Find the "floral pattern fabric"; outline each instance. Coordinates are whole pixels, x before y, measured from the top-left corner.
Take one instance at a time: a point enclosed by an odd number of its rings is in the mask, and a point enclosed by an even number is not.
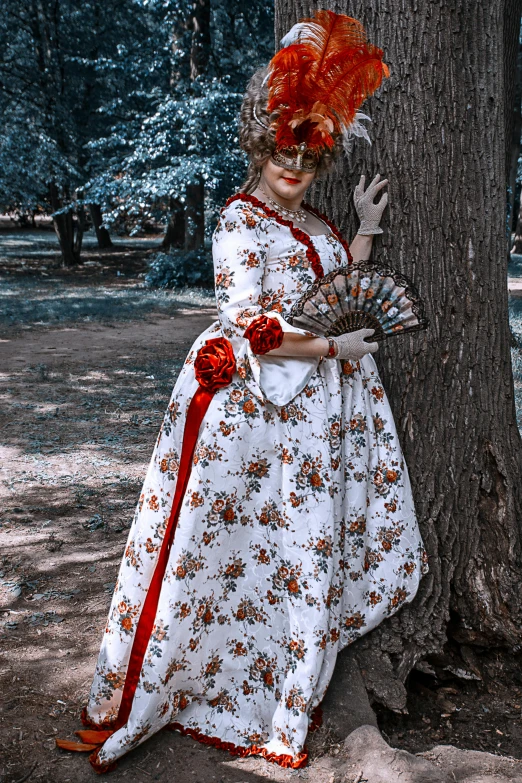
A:
[[[157,439],[129,535],[113,598],[85,715],[93,724],[109,727],[116,719],[139,614],[153,573],[175,490],[187,408],[198,386],[194,373],[195,354],[207,339],[224,336],[233,344],[237,370],[230,385],[216,391],[203,421],[159,599],[155,621],[127,723],[108,738],[97,753],[100,765],[110,763],[168,724],[239,747],[297,762],[304,757],[311,712],[323,700],[339,651],[411,601],[429,565],[417,524],[409,479],[388,401],[371,353],[354,363],[328,359],[292,360],[291,399],[279,406],[273,399],[288,362],[254,355],[243,332],[262,313],[278,318],[284,330],[295,331],[284,320],[292,306],[315,278],[305,246],[260,206],[238,198],[223,209],[213,241],[219,319],[195,341],[177,381]],[[348,261],[343,245],[332,233],[311,238],[326,272]]]

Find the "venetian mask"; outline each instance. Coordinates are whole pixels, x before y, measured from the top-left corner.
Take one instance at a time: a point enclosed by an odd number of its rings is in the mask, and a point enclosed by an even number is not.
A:
[[[272,160],[276,165],[289,170],[301,170],[307,172],[313,172],[317,167],[319,160],[319,154],[313,149],[309,148],[305,141],[297,145],[282,147],[277,147],[271,155]]]

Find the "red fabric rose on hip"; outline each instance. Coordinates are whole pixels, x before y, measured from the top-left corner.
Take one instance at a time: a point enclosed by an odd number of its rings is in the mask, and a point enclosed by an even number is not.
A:
[[[284,333],[280,323],[277,319],[272,318],[262,315],[254,320],[244,332],[244,337],[249,340],[253,353],[262,355],[281,346],[283,341]]]
[[[236,362],[232,347],[229,341],[223,337],[210,339],[199,349],[194,364],[195,378],[201,386],[212,393],[230,384],[236,368]]]

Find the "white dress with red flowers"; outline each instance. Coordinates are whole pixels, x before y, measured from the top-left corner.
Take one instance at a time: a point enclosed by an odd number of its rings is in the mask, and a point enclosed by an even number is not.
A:
[[[257,753],[284,766],[298,767],[306,763],[306,739],[312,712],[322,700],[340,650],[414,599],[421,575],[429,569],[417,522],[409,479],[387,398],[371,353],[356,363],[325,359],[293,359],[255,355],[243,333],[262,312],[279,321],[284,331],[299,331],[284,321],[292,305],[319,275],[348,262],[345,246],[336,233],[308,238],[288,222],[278,218],[253,197],[232,198],[222,212],[213,240],[219,319],[196,340],[181,371],[157,439],[123,558],[84,719],[87,724],[113,731],[90,759],[99,771],[166,725],[241,755]],[[153,608],[153,631],[147,636],[139,678],[124,725],[118,715],[130,659],[136,652],[136,628],[158,559],[174,497],[189,406],[198,386],[194,371],[195,355],[206,340],[222,336],[231,342],[237,366],[231,383],[215,392],[203,418],[166,568],[161,573],[161,588]]]

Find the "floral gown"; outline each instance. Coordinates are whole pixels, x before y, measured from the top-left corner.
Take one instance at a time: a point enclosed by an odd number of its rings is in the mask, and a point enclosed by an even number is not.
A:
[[[112,728],[90,758],[97,771],[107,770],[115,760],[165,726],[242,755],[255,753],[284,766],[299,767],[307,762],[306,735],[331,678],[338,652],[412,600],[428,565],[415,514],[409,478],[387,398],[371,353],[356,363],[317,358],[295,359],[255,355],[243,334],[248,325],[262,313],[279,320],[284,331],[300,332],[284,320],[292,305],[318,276],[349,262],[346,245],[336,230],[310,238],[252,197],[241,194],[226,202],[213,238],[218,320],[196,339],[179,376],[154,449],[124,553],[84,719],[94,729]],[[230,384],[215,393],[203,418],[155,611],[128,717],[118,728],[117,718],[140,614],[156,566],[177,480],[188,406],[198,386],[194,371],[195,355],[207,339],[223,336],[232,344],[237,370]]]

